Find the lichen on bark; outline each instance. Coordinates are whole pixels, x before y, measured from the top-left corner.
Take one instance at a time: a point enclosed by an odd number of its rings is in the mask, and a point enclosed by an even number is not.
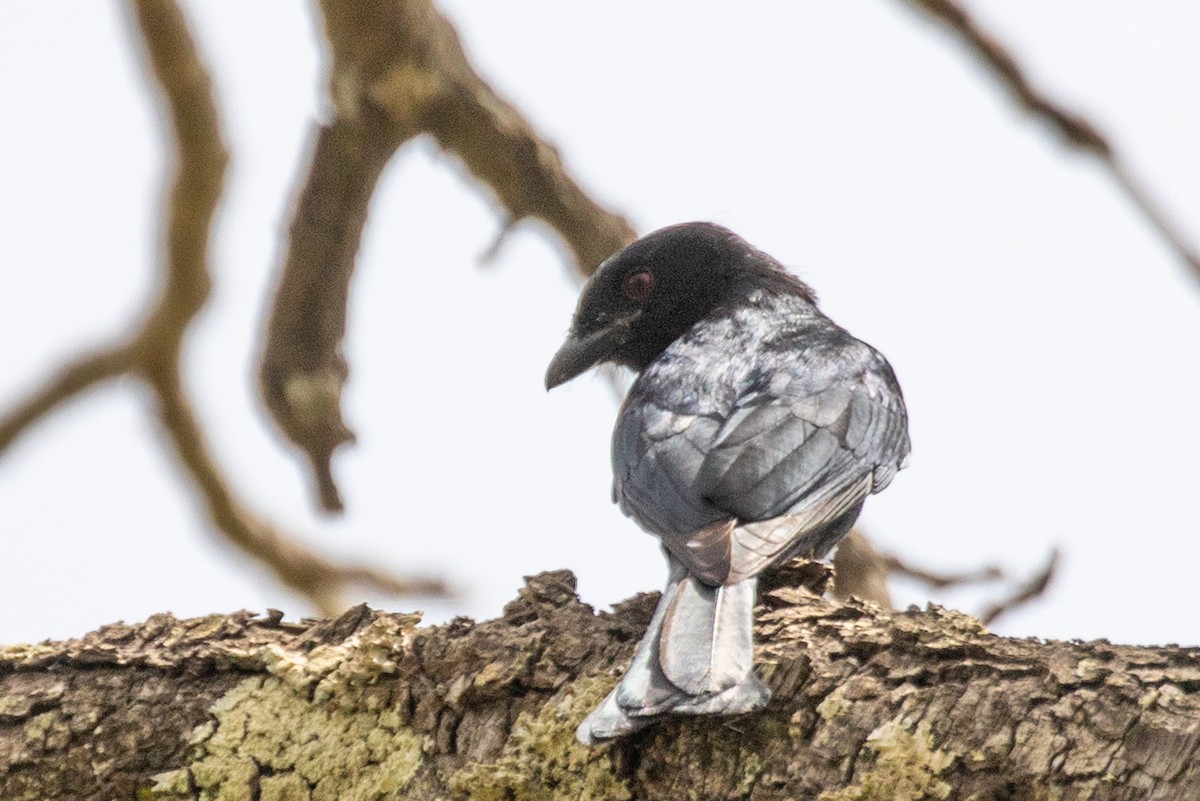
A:
[[[614,681],[608,676],[593,676],[580,679],[554,696],[538,709],[520,713],[501,752],[493,760],[470,763],[450,779],[449,787],[472,801],[552,801],[559,798],[607,799],[626,801],[633,797],[626,781],[614,774],[611,763],[603,750],[585,747],[577,742],[573,732],[579,722],[612,688]]]
[[[110,626],[71,642],[0,648],[0,796],[4,801],[149,798],[272,801],[385,798],[540,801],[568,798],[872,801],[895,799],[1122,801],[1200,797],[1200,651],[1016,639],[992,636],[971,617],[934,607],[891,614],[869,604],[831,601],[795,586],[768,586],[758,613],[758,669],[775,694],[763,712],[734,718],[674,718],[610,745],[588,749],[573,741],[575,726],[616,682],[648,620],[657,596],[645,594],[600,614],[578,600],[572,574],[559,571],[532,577],[499,619],[419,628],[416,617],[355,608],[337,619],[294,623],[243,613],[184,621],[161,614],[142,624]]]
[[[156,776],[149,798],[171,801],[198,798],[204,801],[250,801],[272,797],[284,801],[373,801],[397,797],[410,782],[423,760],[424,739],[405,725],[394,708],[368,708],[310,701],[276,677],[248,677],[211,706],[212,723],[198,728],[188,763],[179,769]]]
[[[862,770],[856,783],[841,790],[823,792],[817,801],[924,801],[928,799],[944,800],[951,792],[951,786],[939,777],[954,762],[955,754],[935,748],[929,722],[921,720],[912,731],[903,720],[889,720],[873,731],[866,740],[865,747],[870,764]]]

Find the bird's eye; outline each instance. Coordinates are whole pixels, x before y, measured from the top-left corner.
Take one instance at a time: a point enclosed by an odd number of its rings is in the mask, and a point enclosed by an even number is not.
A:
[[[640,271],[626,276],[623,283],[623,290],[626,297],[636,302],[644,301],[649,296],[654,285],[654,277],[649,271]]]

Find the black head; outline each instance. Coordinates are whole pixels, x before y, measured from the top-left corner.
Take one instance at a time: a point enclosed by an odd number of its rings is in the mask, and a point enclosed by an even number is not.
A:
[[[740,302],[755,288],[797,294],[813,302],[812,291],[773,260],[724,227],[696,221],[663,228],[632,243],[606,260],[584,287],[572,323],[570,334],[550,365],[546,377],[547,389],[560,385],[600,362],[610,361],[641,370],[684,333],[719,307]]]

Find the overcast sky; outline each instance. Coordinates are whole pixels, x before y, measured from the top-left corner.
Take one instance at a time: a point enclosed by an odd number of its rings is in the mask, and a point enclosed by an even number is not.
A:
[[[868,504],[860,522],[879,546],[931,568],[958,569],[996,560],[1016,572],[1035,570],[1055,544],[1065,559],[1047,596],[996,625],[1005,634],[1200,644],[1197,499],[1200,495],[1200,287],[1091,159],[1066,151],[1046,128],[1026,118],[951,39],[896,0],[752,3],[478,3],[444,2],[479,70],[541,128],[588,190],[646,231],[681,220],[715,219],[780,259],[816,288],[829,315],[890,358],[908,399],[914,452],[910,467]],[[608,383],[589,375],[547,395],[541,377],[568,324],[576,294],[555,241],[536,225],[522,226],[487,266],[478,261],[497,235],[499,216],[458,165],[426,140],[404,147],[382,178],[361,251],[346,348],[353,369],[345,410],[360,439],[335,461],[349,511],[339,520],[315,513],[303,467],[270,428],[254,393],[257,340],[307,139],[323,111],[320,49],[309,7],[298,3],[189,2],[185,7],[214,76],[234,161],[212,248],[216,294],[187,341],[187,381],[234,485],[258,510],[331,553],[444,574],[465,591],[454,603],[371,598],[390,609],[425,608],[431,620],[497,614],[527,573],[568,566],[578,574],[583,598],[599,607],[662,584],[664,569],[655,543],[609,503],[609,435],[617,404]],[[8,1],[0,5],[0,398],[6,408],[87,343],[125,331],[153,291],[166,141],[120,3]],[[65,406],[0,458],[0,643],[74,635],[114,620],[276,607],[295,617],[312,611],[213,535],[156,431],[152,407],[138,385],[118,382]],[[1200,241],[1200,5],[1182,0],[1145,4],[1097,0],[969,2],[1051,93],[1095,117],[1193,240]],[[938,596],[941,601],[976,611],[998,588]],[[925,603],[924,588],[897,586],[900,603]]]

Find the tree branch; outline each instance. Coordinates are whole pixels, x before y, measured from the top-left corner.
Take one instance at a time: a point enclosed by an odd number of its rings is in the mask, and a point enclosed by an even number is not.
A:
[[[283,434],[308,456],[323,509],[339,512],[343,507],[330,462],[336,448],[354,438],[341,413],[341,395],[349,370],[342,352],[350,284],[370,200],[380,174],[397,148],[424,132],[459,159],[503,208],[506,229],[527,218],[540,219],[558,233],[574,255],[578,272],[585,275],[636,235],[627,220],[595,203],[569,174],[557,152],[511,104],[499,97],[471,66],[452,26],[430,0],[323,0],[319,5],[332,56],[328,89],[335,119],[319,127],[299,198],[264,343],[260,379],[264,402]]]
[[[61,404],[101,383],[131,370],[134,361],[128,345],[118,345],[94,353],[82,355],[63,367],[39,389],[35,390],[26,398],[0,418],[0,455],[31,426],[54,411]]]
[[[1095,801],[1190,798],[1200,793],[1200,650],[1001,638],[988,634],[975,619],[935,607],[892,614],[868,604],[831,602],[790,586],[772,590],[758,611],[758,668],[775,693],[766,711],[737,718],[677,718],[609,746],[587,749],[574,742],[573,728],[616,681],[649,618],[657,596],[640,595],[605,615],[577,601],[569,571],[533,576],[501,619],[476,624],[462,618],[442,627],[416,628],[417,616],[379,613],[359,607],[334,620],[293,624],[243,613],[182,621],[160,614],[137,626],[113,625],[74,641],[0,648],[0,797],[7,799],[300,799],[371,798],[542,799],[614,798],[869,801],[888,799],[1088,799]]]
[[[256,516],[235,495],[217,466],[183,390],[180,368],[182,340],[189,324],[206,302],[212,284],[206,260],[212,219],[221,194],[228,157],[223,144],[211,84],[179,9],[169,0],[137,0],[135,6],[152,68],[168,106],[178,149],[178,167],[167,214],[166,285],[160,302],[150,315],[139,339],[140,367],[159,400],[161,418],[182,465],[203,494],[212,520],[226,537],[271,568],[284,584],[308,596],[323,613],[334,614],[342,608],[341,593],[347,581],[378,578],[383,586],[421,592],[445,592],[444,585],[436,581],[401,582],[357,567],[347,571],[308,551]]]
[[[872,602],[887,610],[893,607],[887,583],[890,576],[899,575],[917,580],[936,590],[994,581],[1006,581],[1012,583],[1009,591],[1004,597],[988,605],[980,614],[981,623],[988,626],[1001,616],[1040,597],[1048,587],[1057,569],[1060,553],[1054,548],[1043,567],[1030,577],[1019,581],[1010,577],[998,566],[986,565],[973,570],[954,573],[937,572],[916,565],[893,554],[880,554],[860,531],[854,528],[838,546],[833,561],[835,571],[832,593],[841,600],[855,598]]]
[[[1118,155],[1110,140],[1092,121],[1052,100],[1035,88],[1028,75],[1008,49],[989,33],[960,5],[953,0],[903,0],[906,4],[921,10],[944,24],[992,73],[1022,107],[1032,115],[1051,125],[1067,145],[1092,154],[1102,162],[1129,199],[1158,233],[1185,263],[1196,278],[1200,280],[1200,254],[1187,241],[1181,229],[1169,217],[1143,182]]]
[[[0,419],[0,452],[63,402],[110,378],[127,375],[144,380],[157,400],[164,430],[186,474],[203,496],[213,527],[238,547],[267,566],[287,586],[309,597],[319,610],[330,615],[341,611],[340,591],[352,583],[368,584],[389,593],[445,594],[443,582],[427,578],[401,579],[358,565],[341,566],[311,552],[253,513],[235,494],[213,457],[181,383],[182,343],[188,327],[207,300],[212,285],[208,265],[208,246],[214,214],[222,192],[228,156],[221,135],[211,82],[190,35],[182,13],[172,0],[131,0],[133,19],[143,40],[151,75],[161,92],[176,146],[176,164],[165,217],[165,246],[162,290],[137,333],[125,342],[76,359]]]
[[[1043,595],[1054,577],[1060,560],[1060,551],[1054,547],[1043,567],[1025,581],[1015,586],[1008,596],[990,604],[980,615],[981,622],[985,625],[990,625],[1001,616]]]

